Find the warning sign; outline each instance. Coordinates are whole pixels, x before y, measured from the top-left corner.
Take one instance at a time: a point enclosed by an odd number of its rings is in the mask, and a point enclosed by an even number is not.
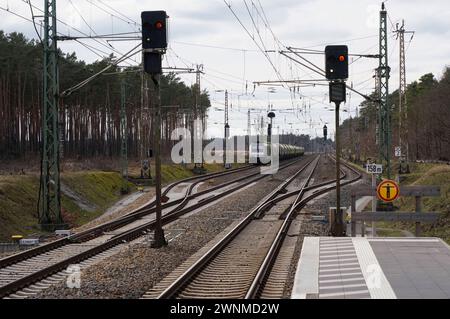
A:
[[[398,198],[400,192],[398,184],[394,181],[390,180],[384,180],[378,185],[377,190],[377,194],[379,199],[385,202],[391,202]]]

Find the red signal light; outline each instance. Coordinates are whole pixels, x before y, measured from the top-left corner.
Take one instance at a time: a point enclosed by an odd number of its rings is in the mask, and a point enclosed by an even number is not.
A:
[[[340,55],[338,59],[339,59],[340,62],[344,62],[345,60],[345,56],[344,55]]]
[[[160,21],[156,22],[155,25],[156,29],[158,29],[158,30],[163,28],[164,26],[162,22]]]

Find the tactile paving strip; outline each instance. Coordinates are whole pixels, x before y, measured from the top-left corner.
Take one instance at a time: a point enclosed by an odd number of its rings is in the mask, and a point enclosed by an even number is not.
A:
[[[358,299],[371,297],[363,274],[359,265],[358,258],[351,238],[326,238],[322,237],[320,241],[319,266],[319,298],[322,299],[328,298],[333,299]]]

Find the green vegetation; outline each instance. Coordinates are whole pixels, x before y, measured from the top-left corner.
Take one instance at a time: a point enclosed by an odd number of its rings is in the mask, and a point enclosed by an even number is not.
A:
[[[0,176],[0,240],[8,240],[12,234],[27,234],[39,232],[36,226],[37,215],[36,204],[39,181],[38,177],[30,176]]]
[[[407,86],[406,97],[408,102],[406,123],[408,127],[409,158],[413,160],[430,159],[448,161],[450,157],[450,140],[448,132],[450,125],[450,109],[448,105],[448,97],[450,93],[450,68],[446,67],[441,78],[437,80],[433,74],[426,74]],[[364,162],[369,158],[374,159],[378,158],[378,148],[376,144],[376,126],[378,113],[377,111],[378,105],[376,101],[378,97],[375,92],[371,94],[372,100],[366,100],[360,104],[360,111],[357,117],[351,117],[345,120],[340,127],[343,148],[342,155],[358,163]],[[399,93],[397,89],[391,93],[388,100],[392,111],[392,144],[397,146],[399,133]]]
[[[117,201],[120,197],[120,189],[123,183],[122,179],[118,173],[106,172],[76,172],[62,176],[62,182],[80,197],[94,208],[92,211],[83,210],[73,199],[63,195],[62,199],[63,213],[66,221],[75,226],[79,226],[90,221],[99,216],[109,207]]]
[[[120,192],[123,181],[119,174],[115,172],[87,171],[89,172],[74,172],[62,174],[61,179],[63,185],[69,189],[71,196],[62,194],[62,210],[64,221],[75,227],[85,224],[101,215],[121,197]],[[13,234],[29,235],[34,234],[43,235],[37,225],[37,201],[39,189],[39,176],[9,175],[11,176],[0,176],[0,241],[8,241]],[[191,166],[183,167],[179,165],[162,165],[162,180],[164,185],[175,181],[193,176]],[[223,169],[222,164],[205,164],[205,168],[210,172],[215,172]],[[136,189],[133,185],[129,184],[131,192]],[[237,163],[234,167],[239,167]]]
[[[179,165],[162,165],[161,169],[162,175],[162,184],[166,184],[182,179],[188,178],[194,176],[192,171],[193,165],[189,165],[185,168]],[[203,164],[208,173],[215,172],[223,170],[223,164]]]
[[[382,237],[405,237],[405,235],[402,231],[393,229],[383,228],[381,229],[377,229],[377,236]]]
[[[67,110],[65,117],[67,139],[64,144],[64,153],[66,158],[117,157],[120,153],[120,134],[114,134],[120,130],[121,82],[126,80],[126,113],[128,124],[128,158],[139,158],[140,149],[143,143],[145,149],[151,148],[147,139],[141,141],[139,130],[133,129],[142,126],[146,135],[150,136],[150,119],[143,108],[153,107],[153,98],[143,106],[141,102],[141,75],[138,67],[123,67],[113,66],[108,71],[111,75],[98,77],[86,86],[64,98],[64,106]],[[38,41],[27,39],[24,34],[15,32],[8,34],[0,30],[0,109],[0,159],[38,158],[40,148],[41,116],[42,72],[42,47]],[[162,110],[162,124],[165,129],[162,135],[161,141],[163,154],[170,154],[171,145],[170,134],[176,127],[184,127],[183,119],[198,99],[198,116],[204,120],[208,109],[211,105],[208,93],[203,89],[198,96],[197,84],[187,85],[174,73],[161,75],[161,104],[181,107]],[[111,55],[91,63],[87,63],[79,59],[75,53],[66,53],[59,51],[60,88],[61,92],[90,77],[111,64],[117,57]],[[154,86],[152,81],[148,81],[150,98],[154,96]]]
[[[412,185],[436,185],[441,187],[441,197],[429,197],[423,199],[423,211],[436,211],[444,213],[436,225],[423,224],[423,235],[443,238],[446,242],[450,243],[450,165],[428,164],[414,164],[411,171],[415,173],[409,175],[406,180],[406,183]],[[413,198],[401,198],[398,204],[402,210],[414,210],[415,205]],[[413,225],[408,225],[409,230],[413,231]]]
[[[79,172],[75,173],[62,174],[62,183],[68,187],[72,193],[76,194],[76,197],[89,205],[93,209],[83,210],[77,203],[78,200],[62,194],[62,207],[64,220],[73,227],[81,225],[99,216],[110,206],[120,198],[120,188],[122,184],[122,179],[118,173],[110,172]],[[14,234],[28,235],[33,234],[42,234],[37,225],[37,203],[39,188],[39,176],[16,176],[4,176],[0,177],[0,240],[9,240],[10,236]]]
[[[450,165],[414,163],[411,167],[412,174],[407,175],[402,185],[433,185],[440,186],[441,190],[441,197],[424,197],[422,211],[432,211],[441,212],[443,215],[436,224],[422,224],[422,236],[437,237],[444,239],[448,243],[450,243]],[[411,223],[394,223],[378,222],[377,226],[382,228],[403,229],[414,233],[415,229],[415,225]],[[401,211],[415,211],[415,199],[403,197],[395,202],[395,206]]]
[[[366,173],[366,171],[361,165],[357,164],[354,163],[349,161],[343,160],[344,162],[353,168],[362,173]]]

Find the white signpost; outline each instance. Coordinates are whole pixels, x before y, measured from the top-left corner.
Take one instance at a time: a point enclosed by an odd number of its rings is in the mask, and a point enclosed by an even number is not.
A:
[[[399,146],[395,147],[395,152],[394,150],[395,156],[396,157],[401,157],[402,155],[401,148],[402,147]]]
[[[371,164],[367,163],[366,168],[367,173],[372,175],[372,188],[376,188],[377,184],[376,183],[376,175],[381,174],[382,174],[383,170],[383,168],[382,164]],[[376,212],[377,201],[377,197],[373,195],[372,202],[372,211]],[[373,220],[372,225],[372,236],[376,238],[376,230],[375,223]]]

